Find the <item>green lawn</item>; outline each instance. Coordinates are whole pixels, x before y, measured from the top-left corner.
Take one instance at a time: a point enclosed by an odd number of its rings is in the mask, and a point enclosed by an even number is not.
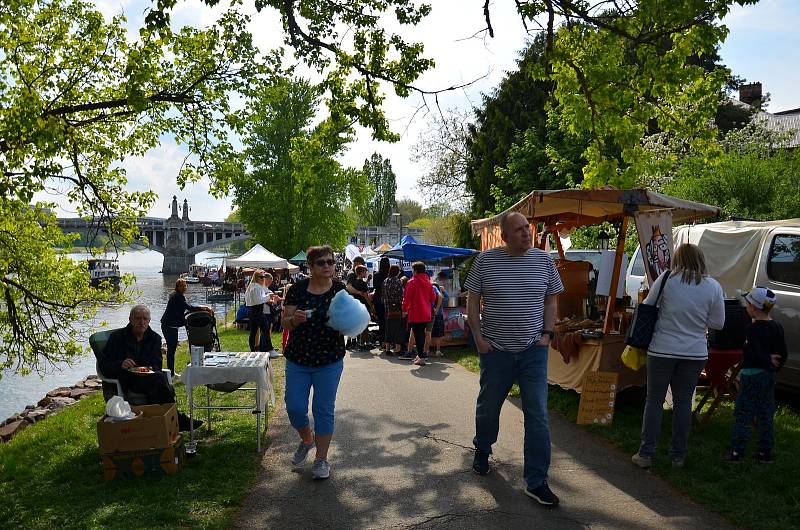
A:
[[[749,459],[741,464],[729,464],[722,461],[722,456],[729,450],[733,403],[725,403],[703,428],[692,432],[688,455],[685,468],[673,469],[666,452],[669,446],[671,411],[665,411],[662,432],[653,471],[696,501],[721,514],[737,526],[750,528],[781,529],[800,528],[800,462],[795,453],[800,447],[800,414],[787,406],[780,406],[775,418],[775,463],[770,465],[758,464]],[[584,428],[606,438],[625,453],[631,455],[638,450],[644,399],[636,389],[630,389],[619,395],[612,426],[606,427],[590,425]],[[558,412],[571,421],[576,421],[580,395],[551,385],[548,398],[550,409]],[[470,350],[448,350],[447,355],[472,371],[479,371],[477,356]],[[631,463],[631,473],[647,472],[634,467]],[[519,395],[515,385],[511,392]]]
[[[96,421],[103,414],[104,404],[100,394],[85,399],[28,428],[7,444],[0,444],[0,528],[227,528],[231,526],[238,509],[254,483],[259,469],[259,456],[256,452],[255,419],[250,411],[212,411],[213,432],[207,435],[205,427],[198,431],[198,455],[188,461],[184,468],[175,476],[145,477],[107,482],[103,480],[97,445]],[[230,351],[247,351],[247,332],[221,329],[220,336],[223,349]],[[252,402],[252,393],[234,392],[214,401],[228,404]],[[187,411],[183,384],[176,386],[180,410]],[[185,365],[188,358],[185,344],[178,349],[177,366]],[[274,370],[278,377],[282,376],[282,359],[278,359]]]

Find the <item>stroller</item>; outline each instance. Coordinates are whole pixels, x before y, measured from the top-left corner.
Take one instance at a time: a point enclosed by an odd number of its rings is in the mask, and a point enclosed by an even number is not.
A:
[[[216,319],[214,315],[204,311],[189,312],[185,317],[186,328],[189,346],[203,346],[206,352],[213,351],[220,351],[220,345],[219,338],[216,327]]]
[[[189,347],[194,346],[202,346],[206,352],[215,351],[222,351],[216,326],[216,319],[214,315],[204,311],[189,312],[185,317],[187,335]],[[245,383],[237,383],[227,382],[205,385],[210,389],[223,392],[231,392],[241,387]]]

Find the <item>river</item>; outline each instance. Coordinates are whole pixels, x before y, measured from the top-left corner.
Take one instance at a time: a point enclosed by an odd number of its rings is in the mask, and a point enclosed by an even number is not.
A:
[[[33,373],[23,376],[6,371],[0,380],[0,421],[23,410],[26,405],[35,405],[49,390],[61,386],[69,386],[95,372],[95,357],[90,351],[69,364],[64,363],[48,367],[44,374]],[[164,275],[159,272],[162,266],[163,256],[155,251],[143,250],[123,253],[118,256],[121,273],[133,273],[136,279],[135,288],[139,292],[134,303],[146,304],[151,310],[151,327],[161,335],[159,320],[166,306],[169,295],[173,290],[177,275]],[[100,307],[94,322],[86,323],[91,330],[119,328],[127,324],[131,303],[123,306]],[[190,304],[205,304],[206,288],[198,284],[189,284],[186,296]],[[196,263],[220,265],[222,258],[220,253],[204,252],[197,255]],[[233,304],[210,304],[216,311],[219,327],[223,322],[225,313]],[[179,340],[186,340],[185,329],[180,328]],[[86,255],[71,254],[72,259],[86,259]],[[106,322],[108,327],[100,328],[100,322]],[[85,343],[88,349],[88,339]]]

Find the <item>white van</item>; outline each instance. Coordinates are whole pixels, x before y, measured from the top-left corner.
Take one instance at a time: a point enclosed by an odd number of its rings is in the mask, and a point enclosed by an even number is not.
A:
[[[676,227],[673,231],[674,246],[689,242],[697,245],[703,250],[709,274],[720,282],[727,298],[738,298],[739,292],[757,286],[765,287],[775,292],[779,301],[771,313],[773,319],[781,323],[784,329],[789,355],[786,365],[778,374],[777,382],[800,390],[800,219],[767,222],[733,221]],[[644,266],[638,247],[627,269],[626,282],[626,292],[634,300],[644,278]]]

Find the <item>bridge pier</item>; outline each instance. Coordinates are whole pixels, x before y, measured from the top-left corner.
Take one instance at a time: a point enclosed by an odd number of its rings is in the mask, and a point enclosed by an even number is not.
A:
[[[195,263],[195,254],[189,254],[185,253],[175,254],[171,253],[169,254],[165,253],[163,257],[162,272],[164,274],[180,274],[188,271],[190,266]]]

